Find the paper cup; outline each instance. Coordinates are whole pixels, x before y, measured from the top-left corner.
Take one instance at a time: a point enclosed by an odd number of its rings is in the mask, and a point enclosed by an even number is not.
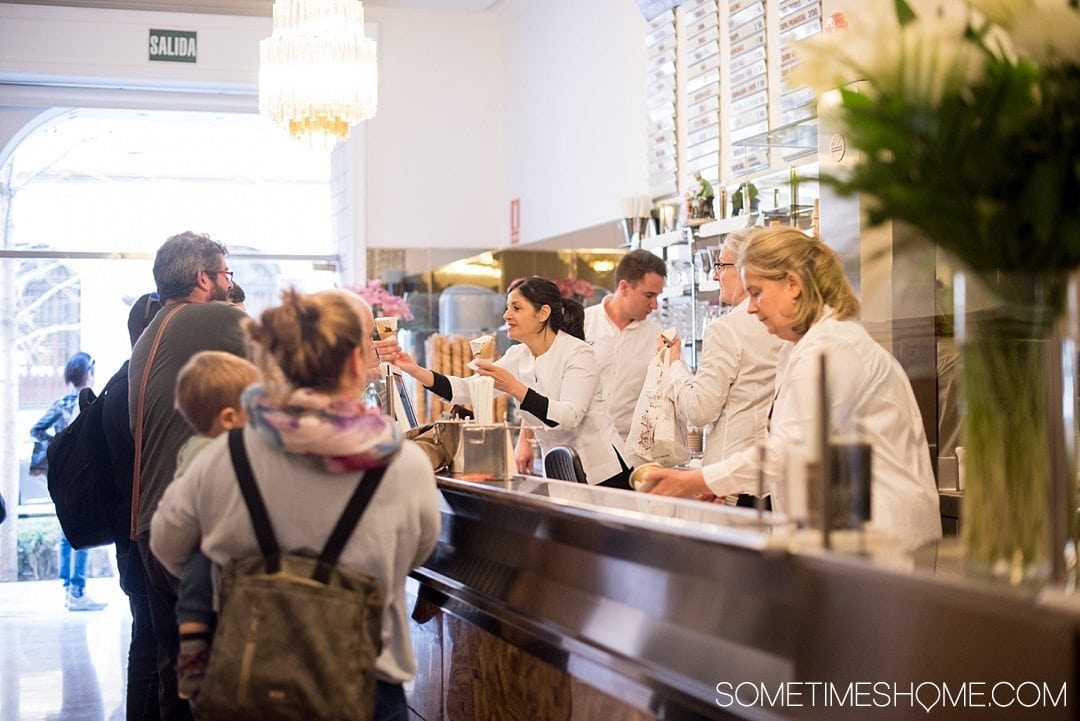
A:
[[[375,319],[376,331],[380,340],[385,340],[394,337],[397,331],[397,325],[398,319],[395,317],[379,317]]]
[[[645,480],[644,476],[649,471],[664,468],[659,463],[649,462],[638,466],[631,472],[630,479],[631,486],[634,490],[645,493],[651,490],[657,483],[656,479]]]

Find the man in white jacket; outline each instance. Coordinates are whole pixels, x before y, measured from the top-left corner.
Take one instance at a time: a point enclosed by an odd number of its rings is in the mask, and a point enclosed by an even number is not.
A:
[[[658,307],[658,297],[664,288],[667,271],[665,261],[648,250],[637,249],[629,252],[620,261],[615,272],[616,287],[611,295],[604,297],[602,303],[585,308],[585,340],[593,346],[599,367],[602,394],[619,436],[625,445],[639,395],[643,387],[649,363],[656,354],[660,326],[646,318]]]

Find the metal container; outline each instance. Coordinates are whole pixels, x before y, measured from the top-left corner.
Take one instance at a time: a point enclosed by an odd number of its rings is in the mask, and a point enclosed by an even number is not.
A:
[[[505,297],[489,289],[472,285],[454,285],[443,291],[439,299],[439,333],[445,335],[454,334],[470,336],[493,331],[503,324],[503,314],[505,310]]]
[[[516,475],[516,466],[511,439],[511,425],[504,423],[486,425],[452,420],[435,422],[437,426],[442,426],[444,432],[450,435],[456,434],[458,440],[450,469],[452,473],[473,477],[477,480],[507,480]]]

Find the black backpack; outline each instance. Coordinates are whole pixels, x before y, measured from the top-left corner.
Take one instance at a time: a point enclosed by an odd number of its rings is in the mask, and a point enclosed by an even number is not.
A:
[[[114,468],[109,455],[103,419],[104,399],[116,383],[127,380],[114,376],[98,397],[85,406],[74,420],[51,441],[47,453],[48,460],[47,483],[63,533],[73,548],[80,549],[114,543],[114,519],[119,500],[114,477]]]

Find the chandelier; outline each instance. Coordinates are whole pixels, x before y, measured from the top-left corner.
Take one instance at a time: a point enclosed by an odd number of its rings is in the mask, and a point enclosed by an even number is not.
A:
[[[292,136],[299,139],[306,138],[313,148],[328,150],[349,137],[349,126],[374,117],[377,109],[377,80],[376,43],[364,35],[364,12],[361,0],[275,0],[273,7],[273,33],[260,42],[259,109],[261,114],[286,127]]]

